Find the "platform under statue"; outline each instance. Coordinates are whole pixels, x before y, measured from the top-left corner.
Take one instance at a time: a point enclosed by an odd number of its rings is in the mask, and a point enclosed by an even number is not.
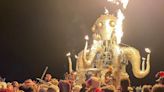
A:
[[[90,76],[95,76],[100,78],[101,82],[101,84],[106,84],[104,85],[110,84],[114,85],[117,87],[119,85],[121,77],[125,77],[129,78],[129,76],[127,72],[126,71],[126,66],[127,66],[129,62],[132,66],[132,71],[135,77],[138,78],[144,78],[150,71],[150,55],[151,51],[147,48],[144,49],[147,53],[147,54],[146,58],[141,58],[139,51],[133,47],[130,46],[125,44],[121,43],[121,39],[123,35],[122,26],[124,18],[123,12],[125,9],[128,3],[124,3],[125,0],[109,0],[109,4],[110,2],[112,6],[120,6],[118,7],[112,8],[112,12],[111,12],[106,9],[105,8],[105,13],[103,14],[97,19],[92,28],[93,38],[93,42],[92,44],[88,46],[88,42],[89,38],[88,36],[85,37],[86,41],[86,43],[84,49],[80,52],[76,58],[77,58],[76,67],[76,71],[75,69],[76,75],[75,84],[81,84],[87,80]],[[71,74],[72,70],[72,63],[71,61],[70,54],[68,54],[69,64],[69,71]],[[121,5],[123,7],[119,8]]]

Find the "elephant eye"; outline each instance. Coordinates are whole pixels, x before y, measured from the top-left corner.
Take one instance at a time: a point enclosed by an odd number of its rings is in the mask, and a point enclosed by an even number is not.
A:
[[[102,21],[101,23],[100,21],[98,24],[98,27],[102,27],[103,25]]]
[[[112,19],[109,23],[110,26],[113,27],[115,26],[115,23]]]

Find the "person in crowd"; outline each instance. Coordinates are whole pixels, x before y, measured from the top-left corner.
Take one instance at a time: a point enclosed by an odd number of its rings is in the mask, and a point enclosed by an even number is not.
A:
[[[114,86],[113,85],[110,85],[102,87],[102,92],[116,92],[116,90]]]
[[[50,88],[47,89],[47,92],[57,92],[55,89],[50,87]]]
[[[47,89],[43,88],[39,88],[37,92],[47,92]]]
[[[88,90],[91,86],[92,80],[90,77],[86,82],[86,87]]]
[[[157,73],[155,77],[158,78],[156,81],[157,82],[160,84],[164,85],[164,71],[161,71]]]
[[[151,90],[152,86],[150,85],[144,85],[142,88],[142,92],[151,92]]]
[[[44,81],[49,82],[51,81],[52,77],[52,75],[50,74],[46,74],[44,78]]]
[[[7,92],[14,92],[14,88],[12,84],[11,83],[7,83],[7,90],[6,88]]]
[[[164,77],[160,78],[160,79],[159,83],[163,85],[164,85]]]
[[[112,75],[113,70],[112,66],[109,66],[108,70],[105,75],[105,85],[112,85],[113,83],[113,79],[114,79]]]
[[[50,86],[49,88],[48,86],[47,92],[60,92],[59,87],[57,86]]]
[[[100,87],[100,79],[96,77],[91,77],[88,82],[91,83],[88,85],[90,85],[87,91],[85,92],[101,92],[102,91]]]
[[[152,88],[152,92],[164,92],[164,85],[160,84],[155,84]]]
[[[68,80],[68,73],[67,71],[64,75],[64,79],[67,80]]]
[[[52,78],[50,82],[51,85],[55,85],[58,86],[59,82],[56,78]]]
[[[164,71],[159,71],[155,76],[156,78],[163,77],[164,77]]]
[[[47,92],[60,92],[58,86],[50,86],[49,88],[48,86]]]
[[[87,89],[86,84],[87,83],[83,83],[82,85],[82,89],[81,87],[80,92],[86,92]]]
[[[116,92],[112,89],[108,88],[104,88],[103,90],[102,88],[102,92]]]
[[[7,87],[7,86],[6,82],[4,82],[0,81],[0,89],[6,89]]]
[[[140,86],[136,86],[135,88],[135,92],[141,92],[142,90],[141,84]]]
[[[131,92],[132,90],[132,88],[130,86],[130,82],[129,78],[125,77],[122,77],[120,81],[120,92]]]
[[[7,88],[7,83],[6,85],[5,79],[0,76],[0,90],[3,90]]]
[[[37,85],[30,79],[26,79],[28,80],[25,80],[23,84],[19,87],[19,89],[24,91],[25,92],[36,92],[37,90]]]
[[[70,83],[70,84],[72,88],[75,83],[76,77],[76,72],[71,72],[71,73],[67,75],[67,79],[64,79]]]
[[[59,82],[59,86],[58,84],[60,92],[71,92],[72,88],[71,83],[70,84],[69,80],[60,80]]]
[[[58,84],[59,84],[58,80],[55,78],[53,78],[51,74],[46,74],[43,81],[41,81],[38,85],[37,89],[39,92],[43,91],[41,92],[47,91],[49,87],[50,87],[56,90],[56,92],[60,91],[59,90]]]
[[[20,86],[18,82],[17,81],[13,81],[12,83],[14,91],[15,92],[20,92],[19,87]]]
[[[72,92],[80,92],[81,86],[82,85],[74,85],[72,89]]]

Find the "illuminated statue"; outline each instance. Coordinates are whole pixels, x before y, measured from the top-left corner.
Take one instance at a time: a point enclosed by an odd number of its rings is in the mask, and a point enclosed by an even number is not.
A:
[[[126,67],[128,64],[128,62],[130,62],[132,66],[132,70],[135,77],[140,78],[142,78],[146,76],[150,71],[150,55],[151,51],[147,48],[145,50],[147,53],[147,58],[142,58],[141,62],[141,57],[139,51],[133,47],[130,46],[125,44],[121,43],[121,39],[123,35],[122,26],[122,25],[124,18],[122,11],[119,9],[117,13],[118,14],[109,14],[108,10],[106,8],[105,14],[102,15],[97,19],[92,28],[93,36],[93,42],[90,48],[88,46],[88,40],[89,40],[88,36],[85,37],[86,41],[86,44],[84,50],[83,50],[78,54],[77,59],[76,71],[78,76],[77,81],[81,83],[85,81],[86,77],[86,73],[91,72],[102,79],[102,84],[105,80],[105,76],[108,71],[109,66],[113,67],[112,72],[112,77],[114,78],[113,83],[116,87],[119,85],[120,79],[122,77],[129,77],[129,76],[126,71]]]

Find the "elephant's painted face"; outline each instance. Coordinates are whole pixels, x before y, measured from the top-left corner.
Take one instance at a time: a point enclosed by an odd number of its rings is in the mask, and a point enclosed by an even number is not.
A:
[[[111,15],[101,15],[96,21],[92,28],[93,33],[94,31],[95,39],[108,40],[112,40],[112,38],[115,28],[116,24],[115,26],[116,22],[116,17],[115,17]]]

